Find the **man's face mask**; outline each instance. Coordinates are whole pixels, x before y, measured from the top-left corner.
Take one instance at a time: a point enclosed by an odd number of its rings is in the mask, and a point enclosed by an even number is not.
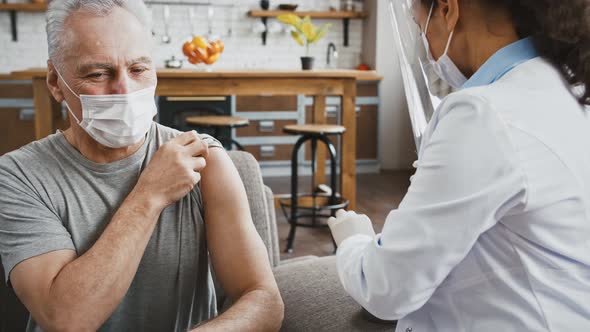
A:
[[[435,60],[431,52],[428,40],[426,35],[430,21],[434,8],[434,2],[433,2],[429,13],[424,31],[421,34],[422,40],[426,49],[428,61],[437,75],[451,86],[457,89],[463,86],[467,81],[467,79],[457,67],[447,54],[451,43],[454,31],[451,32],[443,55],[437,60]]]
[[[99,143],[110,148],[119,148],[134,145],[144,138],[151,126],[153,118],[157,113],[157,108],[155,102],[155,86],[127,94],[99,95],[79,95],[74,92],[56,69],[58,75],[67,87],[81,102],[83,115],[81,121],[75,116],[68,104],[64,101],[70,113],[80,127]]]

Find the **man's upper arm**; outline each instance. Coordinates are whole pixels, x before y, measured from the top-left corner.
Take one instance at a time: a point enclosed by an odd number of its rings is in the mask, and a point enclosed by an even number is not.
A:
[[[203,170],[201,186],[204,205],[208,244],[215,272],[222,286],[233,299],[239,298],[246,291],[259,288],[276,287],[265,247],[252,222],[247,196],[238,172],[224,149],[211,148],[207,162],[207,167]]]
[[[6,168],[6,163],[1,163],[0,168],[0,253],[5,270],[5,277],[7,282],[11,272],[15,266],[24,260],[58,250],[75,250],[70,234],[63,225],[60,219],[36,193],[35,189],[28,186],[26,179],[19,178],[19,173],[15,174]]]

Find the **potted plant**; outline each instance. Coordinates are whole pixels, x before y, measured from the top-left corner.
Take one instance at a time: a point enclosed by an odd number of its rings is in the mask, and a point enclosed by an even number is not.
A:
[[[308,70],[313,69],[314,58],[310,56],[309,51],[311,45],[315,44],[325,36],[330,28],[332,24],[325,24],[319,29],[313,24],[312,24],[309,16],[307,16],[302,19],[298,16],[294,14],[285,14],[277,17],[278,20],[293,27],[295,29],[291,31],[291,35],[295,41],[306,49],[305,57],[301,57],[302,67],[303,70]]]

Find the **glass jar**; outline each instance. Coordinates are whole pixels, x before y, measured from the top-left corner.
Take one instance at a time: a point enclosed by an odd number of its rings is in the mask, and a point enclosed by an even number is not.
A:
[[[341,8],[339,8],[343,11],[354,11],[355,9],[355,1],[353,0],[341,0]]]
[[[364,0],[355,0],[354,3],[354,10],[357,12],[363,12],[364,10]]]

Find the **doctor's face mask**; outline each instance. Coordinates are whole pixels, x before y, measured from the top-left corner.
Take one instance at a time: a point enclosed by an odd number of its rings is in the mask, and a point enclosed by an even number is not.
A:
[[[452,41],[454,30],[450,33],[444,52],[438,60],[435,60],[431,52],[429,42],[427,36],[428,29],[434,9],[434,0],[430,8],[425,28],[421,33],[422,41],[426,50],[427,55],[427,59],[432,68],[439,77],[448,83],[452,87],[457,89],[464,85],[467,79],[450,58],[448,55],[448,51]]]

